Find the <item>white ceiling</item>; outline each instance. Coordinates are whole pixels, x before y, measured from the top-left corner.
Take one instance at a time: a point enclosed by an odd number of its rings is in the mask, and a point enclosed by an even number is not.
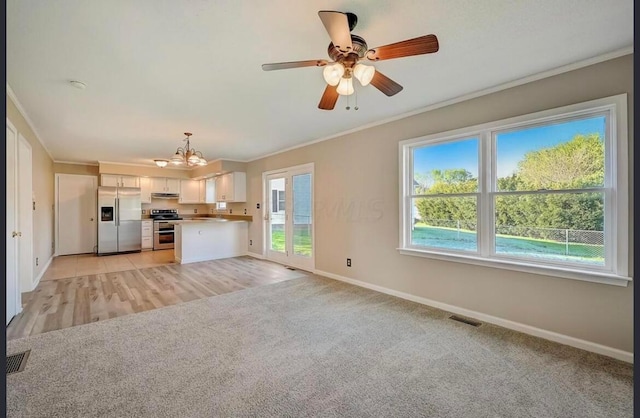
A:
[[[9,0],[7,6],[7,81],[55,160],[82,162],[104,161],[151,164],[153,158],[168,158],[182,142],[183,131],[193,132],[192,143],[209,160],[222,159],[248,160],[320,138],[324,138],[466,94],[633,45],[633,0],[400,0],[306,1],[172,0]],[[437,53],[378,62],[376,68],[405,87],[403,92],[388,98],[372,86],[357,89],[359,111],[345,110],[346,98],[341,96],[333,112],[316,108],[325,86],[321,68],[314,67],[262,72],[262,63],[328,58],[326,51],[330,40],[317,14],[319,10],[351,11],[359,17],[354,33],[364,37],[370,48],[432,33],[438,36],[441,50]],[[85,91],[70,87],[68,80],[80,80],[87,84]]]

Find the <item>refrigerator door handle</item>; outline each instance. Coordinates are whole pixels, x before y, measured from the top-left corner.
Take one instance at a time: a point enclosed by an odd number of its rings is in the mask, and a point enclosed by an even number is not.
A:
[[[120,222],[119,215],[119,198],[116,198],[115,201],[115,225],[118,226],[119,226]]]

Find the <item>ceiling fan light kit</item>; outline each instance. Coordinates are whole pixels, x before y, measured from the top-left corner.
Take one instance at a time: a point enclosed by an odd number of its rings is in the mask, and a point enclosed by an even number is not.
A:
[[[387,96],[392,96],[400,92],[404,88],[372,67],[359,63],[363,58],[374,62],[391,59],[433,53],[439,51],[439,43],[437,37],[432,34],[369,49],[364,38],[351,33],[357,23],[357,17],[353,12],[319,11],[318,14],[331,40],[327,51],[332,62],[320,59],[303,61],[262,64],[262,70],[267,71],[314,66],[324,66],[323,77],[327,85],[318,106],[321,110],[333,110],[340,95],[350,95],[354,93],[353,82],[352,78],[355,77],[363,87],[371,84]]]
[[[369,85],[375,73],[375,69],[373,66],[369,66],[362,64],[356,64],[353,70],[353,75],[356,77],[363,87]]]
[[[350,95],[354,93],[352,78],[341,78],[336,90],[339,95]]]
[[[323,73],[324,80],[331,86],[337,86],[342,78],[344,74],[345,70],[343,65],[339,63],[334,64],[325,66]]]

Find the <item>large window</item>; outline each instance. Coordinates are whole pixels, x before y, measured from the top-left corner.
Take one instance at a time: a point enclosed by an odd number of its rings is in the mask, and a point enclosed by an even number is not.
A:
[[[400,146],[402,178],[400,251],[404,254],[419,255],[594,281],[625,285],[628,280],[628,188],[626,114],[626,94],[613,97],[401,142]]]

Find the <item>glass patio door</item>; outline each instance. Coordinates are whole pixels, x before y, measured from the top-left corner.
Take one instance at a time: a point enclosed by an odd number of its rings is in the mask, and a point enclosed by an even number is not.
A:
[[[286,222],[288,218],[286,204],[286,188],[287,178],[281,174],[267,175],[266,186],[267,196],[267,204],[265,208],[266,218],[266,238],[267,258],[280,263],[287,263],[287,252],[286,243],[287,239]]]
[[[270,260],[301,269],[313,271],[314,267],[313,228],[313,178],[312,167],[305,166],[298,168],[265,175],[265,182],[265,218],[266,256]]]

